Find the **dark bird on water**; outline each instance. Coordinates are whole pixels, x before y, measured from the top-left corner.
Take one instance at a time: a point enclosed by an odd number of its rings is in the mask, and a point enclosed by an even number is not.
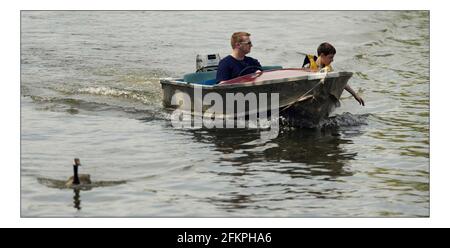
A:
[[[73,169],[74,175],[70,177],[67,181],[65,185],[68,187],[72,187],[76,186],[85,185],[91,184],[90,174],[78,174],[78,167],[81,166],[80,160],[79,158],[75,158],[74,161]]]

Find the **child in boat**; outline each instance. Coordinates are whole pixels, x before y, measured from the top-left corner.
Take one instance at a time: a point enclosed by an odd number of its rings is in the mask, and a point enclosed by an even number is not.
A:
[[[317,52],[318,57],[311,55],[307,55],[304,62],[303,67],[306,65],[312,70],[318,70],[321,72],[329,72],[333,71],[331,64],[333,61],[336,53],[336,49],[329,43],[326,42],[319,45]],[[344,89],[350,93],[360,105],[365,106],[364,100],[351,88],[349,84],[347,84]]]

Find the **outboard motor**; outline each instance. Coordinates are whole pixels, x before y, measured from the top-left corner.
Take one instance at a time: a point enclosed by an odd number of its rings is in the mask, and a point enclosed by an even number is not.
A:
[[[196,72],[200,72],[215,71],[219,68],[218,67],[220,59],[221,59],[219,54],[214,54],[202,55],[198,54],[196,58]]]

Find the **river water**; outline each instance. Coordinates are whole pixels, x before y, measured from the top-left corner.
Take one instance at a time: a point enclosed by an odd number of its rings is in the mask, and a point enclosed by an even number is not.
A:
[[[429,216],[429,60],[429,11],[246,11],[21,11],[21,216],[26,217],[424,217]],[[302,58],[300,52],[314,53],[320,42],[329,41],[337,48],[334,64],[335,70],[352,71],[354,75],[349,83],[367,102],[363,108],[346,92],[328,124],[314,129],[284,127],[278,137],[267,142],[258,142],[258,130],[181,130],[172,128],[169,113],[162,108],[159,78],[176,77],[194,71],[196,54],[220,53],[223,57],[230,53],[229,39],[232,33],[240,30],[250,32],[254,46],[250,55],[265,65],[300,66]],[[72,173],[72,161],[75,156],[81,158],[80,172],[90,174],[93,181],[93,187],[77,190],[62,188],[64,182]]]

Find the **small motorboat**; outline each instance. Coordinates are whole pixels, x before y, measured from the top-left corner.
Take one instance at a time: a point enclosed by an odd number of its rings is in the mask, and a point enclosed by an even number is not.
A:
[[[222,113],[227,113],[225,106],[232,104],[234,116],[254,114],[262,110],[266,110],[271,108],[254,107],[244,103],[244,108],[235,107],[230,101],[238,101],[233,96],[246,96],[250,94],[266,95],[268,99],[264,100],[264,104],[270,105],[273,94],[277,92],[279,114],[290,119],[306,120],[312,126],[317,124],[331,113],[339,104],[339,100],[346,84],[352,76],[352,72],[335,72],[321,73],[302,68],[290,68],[284,69],[280,66],[267,66],[260,68],[258,72],[241,76],[218,84],[215,80],[217,68],[208,65],[207,72],[197,67],[197,72],[184,75],[183,78],[168,78],[160,80],[163,92],[163,106],[170,109],[180,109],[176,95],[181,93],[189,97],[190,103],[201,102],[201,113],[205,113],[213,106],[212,102],[204,102],[205,96],[211,93],[222,98]],[[199,112],[200,110],[192,105],[187,110]],[[259,106],[262,102],[260,97],[256,97]],[[255,98],[249,97],[243,100],[251,100]],[[200,90],[201,94],[195,92]]]

